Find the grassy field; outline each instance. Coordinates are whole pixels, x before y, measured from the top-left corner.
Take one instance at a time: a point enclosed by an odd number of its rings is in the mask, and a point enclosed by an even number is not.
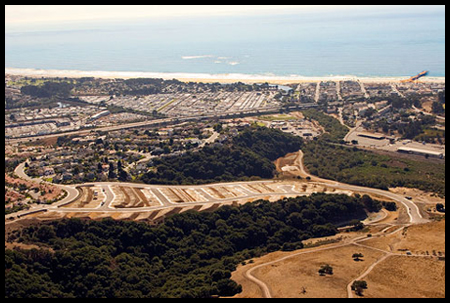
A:
[[[257,118],[261,120],[269,121],[284,120],[282,121],[290,120],[294,120],[299,119],[296,117],[291,115],[283,114],[277,114],[279,115],[275,115],[261,116]]]
[[[59,82],[57,83],[64,82],[76,84],[76,79],[72,79],[68,80],[64,79],[55,79],[57,78],[52,79],[48,79],[28,78],[23,78],[16,81],[9,81],[7,85],[10,86],[18,86],[20,87],[28,85],[41,86],[46,82]]]

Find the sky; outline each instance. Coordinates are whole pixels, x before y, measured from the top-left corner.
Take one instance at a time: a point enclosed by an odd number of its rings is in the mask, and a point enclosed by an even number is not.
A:
[[[192,5],[112,5],[105,6],[100,5],[5,5],[5,24],[72,21],[110,19],[118,18],[123,19],[140,18],[144,17],[157,18],[210,15],[227,15],[246,14],[271,13],[283,12],[291,10],[301,9],[305,10],[316,9],[320,9],[320,6],[276,5]]]
[[[278,14],[329,11],[333,10],[337,12],[343,12],[352,10],[379,11],[391,11],[417,8],[419,12],[422,6],[388,6],[378,5],[374,6],[360,5],[5,5],[5,29],[15,26],[30,26],[55,23],[62,23],[84,21],[120,20],[146,18],[157,19],[183,17],[236,15]],[[445,10],[445,6],[435,6],[439,9]]]

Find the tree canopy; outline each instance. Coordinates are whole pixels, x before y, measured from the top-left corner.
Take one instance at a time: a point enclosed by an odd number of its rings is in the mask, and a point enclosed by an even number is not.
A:
[[[104,219],[99,221],[75,219],[55,221],[39,226],[33,225],[9,235],[7,240],[31,243],[52,249],[5,250],[5,298],[31,297],[148,297],[183,297],[188,298],[218,296],[231,296],[241,291],[241,286],[230,279],[231,273],[242,261],[276,250],[290,250],[303,248],[302,241],[309,238],[333,235],[337,232],[336,224],[356,218],[365,217],[364,204],[361,198],[344,195],[328,195],[321,193],[305,197],[287,198],[274,202],[260,200],[237,207],[223,206],[212,212],[201,212],[189,211],[169,217],[161,224],[154,226],[139,222]]]
[[[224,182],[262,178],[270,179],[274,177],[275,166],[272,161],[290,152],[298,151],[301,147],[303,142],[301,138],[273,129],[262,127],[249,127],[232,139],[232,142],[223,144],[215,144],[203,147],[199,152],[188,152],[180,156],[166,157],[157,158],[153,160],[154,169],[148,171],[141,178],[142,182],[154,184],[197,184],[219,182]]]

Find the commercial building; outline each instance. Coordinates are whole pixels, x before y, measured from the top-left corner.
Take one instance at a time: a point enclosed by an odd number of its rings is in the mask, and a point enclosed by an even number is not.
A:
[[[98,113],[93,115],[93,116],[90,117],[90,120],[95,120],[101,117],[106,116],[110,114],[110,111],[109,110],[105,110],[103,111]]]
[[[397,150],[397,152],[409,153],[414,154],[420,155],[437,157],[441,158],[445,158],[445,153],[438,151],[434,151],[422,149],[413,148],[409,147],[399,147]]]
[[[385,139],[386,138],[385,135],[381,134],[372,133],[364,132],[360,132],[362,133],[358,133],[357,135],[363,137],[379,140]]]

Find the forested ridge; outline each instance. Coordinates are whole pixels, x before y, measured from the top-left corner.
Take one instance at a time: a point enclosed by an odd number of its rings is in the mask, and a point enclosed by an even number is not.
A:
[[[302,241],[309,238],[333,235],[337,232],[336,223],[366,217],[364,209],[380,210],[380,203],[367,196],[328,195],[319,193],[310,196],[287,198],[274,202],[260,200],[237,207],[223,206],[213,212],[199,212],[191,211],[171,216],[158,226],[153,227],[145,223],[104,219],[100,221],[73,219],[61,220],[38,226],[31,226],[15,232],[8,236],[8,241],[13,241],[38,244],[43,249],[21,250],[5,250],[5,298],[34,297],[145,297],[149,298],[176,297],[194,298],[218,296],[231,296],[241,291],[241,286],[230,279],[231,273],[240,262],[276,250],[292,250],[302,248]]]
[[[158,158],[153,160],[154,169],[147,172],[140,178],[143,182],[153,184],[197,184],[257,179],[261,178],[269,179],[274,177],[275,167],[272,161],[291,152],[298,151],[302,146],[303,140],[299,137],[284,133],[279,130],[262,127],[248,127],[227,143],[207,146],[196,152],[188,152],[180,156]]]

